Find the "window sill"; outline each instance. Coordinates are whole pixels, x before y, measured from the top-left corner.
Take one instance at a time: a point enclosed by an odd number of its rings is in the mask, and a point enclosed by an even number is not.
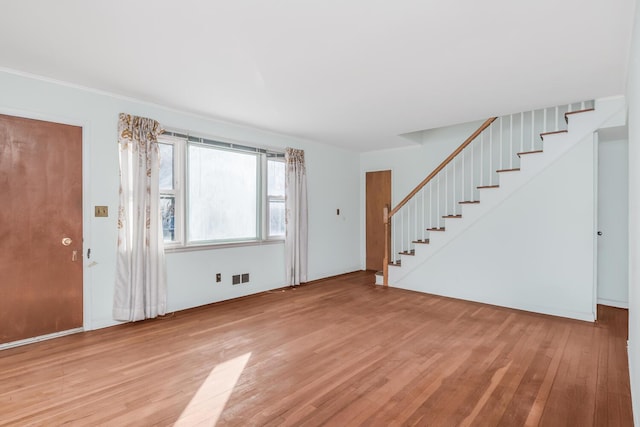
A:
[[[166,245],[165,248],[165,253],[184,252],[208,250],[223,249],[233,248],[237,247],[258,246],[274,245],[279,244],[284,244],[284,239],[272,239],[268,240],[260,240],[250,241],[234,242],[211,244],[199,244],[201,245],[193,244],[188,246]]]

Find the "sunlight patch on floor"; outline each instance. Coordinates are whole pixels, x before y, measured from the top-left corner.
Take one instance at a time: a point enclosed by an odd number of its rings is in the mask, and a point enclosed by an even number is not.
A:
[[[175,426],[215,426],[228,400],[246,365],[251,356],[250,352],[220,364],[213,369],[195,394],[174,425]]]

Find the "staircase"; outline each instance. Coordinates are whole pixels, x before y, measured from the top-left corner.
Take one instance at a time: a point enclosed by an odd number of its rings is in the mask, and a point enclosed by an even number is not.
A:
[[[543,308],[544,303],[531,306],[522,301],[514,303],[518,298],[506,298],[509,289],[501,287],[486,292],[489,296],[459,284],[455,279],[456,271],[449,273],[453,278],[443,279],[442,273],[431,274],[435,265],[437,271],[442,263],[451,264],[454,270],[470,268],[463,263],[459,265],[450,262],[452,248],[461,246],[459,240],[471,239],[464,233],[473,234],[492,212],[506,209],[519,192],[541,178],[536,178],[553,172],[555,164],[560,164],[570,151],[579,149],[588,156],[588,148],[575,148],[592,140],[593,133],[621,115],[624,108],[624,102],[617,99],[581,102],[489,119],[392,210],[385,212],[390,235],[388,261],[383,272],[376,274],[376,284],[381,284],[500,305],[593,321],[584,304],[578,309]],[[476,266],[476,270],[486,276],[493,276],[492,272]],[[492,277],[480,277],[479,282],[491,284]],[[484,244],[472,241],[482,255]],[[518,220],[518,215],[506,218],[510,225]],[[535,216],[529,225],[523,223],[520,227],[535,227]],[[563,292],[560,285],[549,279],[554,285],[553,289]]]

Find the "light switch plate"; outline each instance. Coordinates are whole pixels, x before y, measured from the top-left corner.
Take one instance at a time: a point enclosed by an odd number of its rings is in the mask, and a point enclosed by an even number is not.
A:
[[[108,217],[108,206],[95,206],[95,217]]]

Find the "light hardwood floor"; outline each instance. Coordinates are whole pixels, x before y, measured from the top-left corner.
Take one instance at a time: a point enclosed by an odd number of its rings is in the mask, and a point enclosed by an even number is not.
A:
[[[0,425],[107,425],[112,426],[191,425],[285,426],[289,425],[370,426],[414,425],[435,426],[632,426],[632,421],[626,350],[627,310],[599,307],[599,322],[593,324],[375,286],[372,272],[359,272],[297,288],[263,294],[177,313],[171,317],[69,336],[0,352]]]

